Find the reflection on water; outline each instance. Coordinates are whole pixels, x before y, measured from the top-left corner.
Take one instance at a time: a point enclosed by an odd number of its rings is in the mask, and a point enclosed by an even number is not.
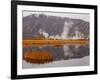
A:
[[[54,60],[64,60],[76,58],[81,58],[85,56],[88,56],[89,54],[89,45],[65,45],[57,47],[49,46],[39,47],[35,47],[23,48],[23,55],[26,51],[27,52],[42,51],[40,52],[44,51],[49,52],[52,54],[53,54],[54,58]]]

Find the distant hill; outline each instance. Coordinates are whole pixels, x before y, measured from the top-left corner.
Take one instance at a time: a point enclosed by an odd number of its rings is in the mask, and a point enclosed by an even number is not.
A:
[[[23,38],[33,38],[39,36],[39,29],[42,29],[49,34],[49,36],[55,35],[53,36],[57,35],[61,36],[61,35],[63,32],[64,27],[64,23],[67,21],[69,24],[70,25],[70,21],[74,24],[71,24],[72,26],[68,31],[68,36],[71,37],[69,36],[74,36],[75,34],[76,27],[79,31],[80,32],[86,36],[90,35],[89,34],[89,22],[84,21],[79,19],[72,19],[67,17],[53,16],[49,16],[42,14],[41,14],[38,16],[37,16],[34,14],[24,17],[23,18]],[[67,26],[68,28],[70,27],[68,26]]]

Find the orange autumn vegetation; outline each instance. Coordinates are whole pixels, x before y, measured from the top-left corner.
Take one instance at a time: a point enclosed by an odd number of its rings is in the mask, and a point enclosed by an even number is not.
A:
[[[27,62],[31,63],[42,64],[50,62],[52,62],[54,58],[52,53],[44,51],[36,51],[32,52],[28,52],[24,53],[24,60]]]
[[[65,44],[68,45],[77,45],[75,44],[80,45],[89,45],[89,39],[80,39],[72,40],[74,39],[64,40],[60,40],[62,39],[56,40],[44,39],[45,40],[37,39],[39,40],[33,39],[35,40],[28,39],[27,40],[23,40],[23,47],[27,47],[25,48],[29,47],[36,46],[47,46],[47,45],[56,47],[60,47]]]

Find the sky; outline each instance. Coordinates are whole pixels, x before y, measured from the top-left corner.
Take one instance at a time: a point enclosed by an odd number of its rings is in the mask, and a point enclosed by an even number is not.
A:
[[[38,14],[42,14],[55,16],[66,17],[77,19],[80,19],[90,22],[90,14],[86,13],[72,13],[71,12],[69,13],[70,12],[66,13],[68,12],[64,13],[59,12],[61,13],[57,12],[43,12],[29,11],[23,11],[23,17],[25,17],[29,15],[36,14],[37,14],[38,17]]]

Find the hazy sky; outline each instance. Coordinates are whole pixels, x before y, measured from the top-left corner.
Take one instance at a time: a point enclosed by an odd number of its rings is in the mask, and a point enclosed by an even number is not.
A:
[[[56,12],[58,13],[54,12],[36,12],[32,11],[34,12],[30,11],[23,11],[23,17],[33,14],[37,14],[37,17],[39,13],[40,14],[51,15],[55,16],[68,17],[76,19],[81,19],[89,22],[90,20],[90,15],[89,14],[79,13],[66,13],[68,12],[64,13],[62,13]]]

